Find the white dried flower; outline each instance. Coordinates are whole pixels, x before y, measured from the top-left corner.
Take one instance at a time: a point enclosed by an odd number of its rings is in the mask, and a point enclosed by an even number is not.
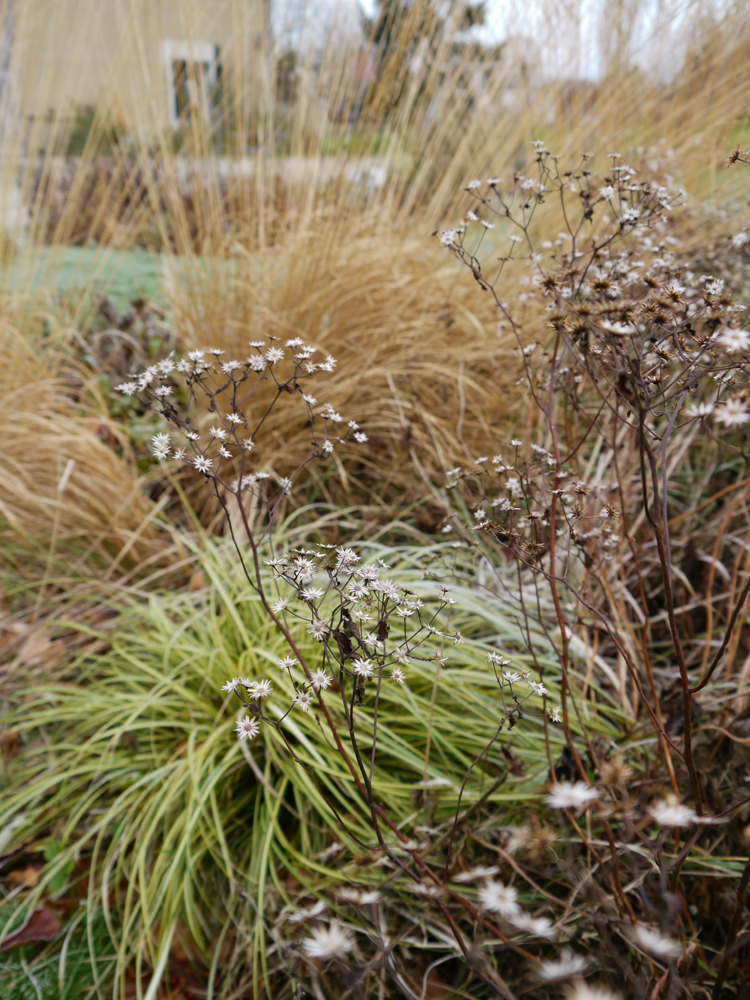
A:
[[[304,582],[313,578],[316,571],[316,566],[311,560],[304,557],[299,557],[294,559],[292,566],[299,580]]]
[[[353,672],[358,676],[367,679],[371,678],[373,673],[373,665],[371,659],[365,659],[358,657],[353,661],[352,668]]]
[[[260,729],[260,723],[256,718],[252,718],[247,715],[237,720],[235,727],[235,731],[240,740],[252,740],[258,733]]]
[[[258,700],[269,696],[272,692],[272,682],[266,678],[258,681],[245,685],[249,690],[251,699]]]
[[[338,547],[336,551],[337,559],[337,565],[340,567],[345,567],[356,564],[360,561],[360,558],[352,548]]]
[[[316,691],[321,688],[325,690],[329,687],[332,682],[332,678],[328,672],[324,669],[321,668],[316,670],[311,679],[311,684]]]
[[[497,913],[507,919],[512,919],[520,915],[521,911],[517,901],[517,890],[510,886],[506,886],[502,883],[490,880],[480,887],[477,897],[479,904],[482,909]]]
[[[580,980],[571,985],[566,991],[566,1000],[622,1000],[621,994],[611,991],[608,987],[598,984],[590,984]]]
[[[512,918],[512,922],[515,927],[535,937],[539,937],[551,940],[555,938],[556,932],[552,923],[548,918],[544,917],[535,918],[522,913]]]
[[[352,886],[344,886],[338,892],[338,899],[343,902],[361,906],[377,904],[381,898],[381,893],[376,890],[362,890]]]
[[[498,866],[478,866],[466,871],[458,873],[454,876],[453,881],[461,883],[469,883],[475,881],[490,879],[497,874],[500,870]]]
[[[585,970],[589,963],[587,959],[580,955],[575,954],[570,948],[563,948],[559,959],[543,962],[535,969],[539,978],[548,982],[564,979],[568,979],[578,976]]]
[[[303,691],[299,691],[294,698],[294,703],[304,712],[308,712],[311,706],[312,698],[308,692]]]
[[[701,402],[692,404],[688,409],[687,413],[689,417],[696,418],[702,418],[711,414],[714,410],[714,404],[702,400]]]
[[[152,451],[156,458],[163,459],[169,455],[171,448],[171,442],[170,435],[166,433],[161,433],[152,436]]]
[[[633,938],[636,944],[657,957],[668,959],[681,957],[682,949],[680,942],[665,936],[658,931],[641,924],[637,924],[633,930]]]
[[[333,920],[328,927],[320,926],[312,929],[311,936],[303,939],[302,946],[308,957],[317,958],[324,960],[337,957],[341,958],[352,949],[354,943],[352,937],[338,921]]]
[[[678,802],[674,796],[670,797],[652,806],[649,812],[655,822],[662,826],[677,827],[687,827],[699,822],[699,818],[693,809]]]
[[[138,387],[137,383],[133,381],[126,383],[122,383],[115,387],[115,391],[120,392],[128,396],[131,396],[137,391]]]
[[[745,330],[724,327],[721,331],[717,338],[717,343],[721,345],[730,354],[747,352],[750,347],[750,333]]]
[[[559,809],[567,808],[578,809],[597,799],[599,795],[597,790],[585,782],[581,781],[574,783],[567,781],[562,781],[554,784],[546,797],[546,801],[552,808]]]
[[[368,597],[370,592],[367,586],[363,582],[354,580],[356,581],[351,582],[348,589],[348,596],[354,600],[360,600]]]
[[[326,910],[326,903],[322,900],[318,900],[313,906],[305,909],[301,909],[293,912],[287,917],[288,922],[294,924],[301,923],[320,915]]]
[[[715,411],[715,419],[727,427],[742,426],[750,420],[750,413],[746,402],[739,397],[733,397],[722,403]]]

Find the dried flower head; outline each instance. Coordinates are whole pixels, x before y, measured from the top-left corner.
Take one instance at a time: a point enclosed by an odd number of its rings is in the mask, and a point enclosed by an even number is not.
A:
[[[678,827],[686,827],[699,823],[699,818],[693,809],[679,803],[675,796],[670,796],[664,800],[653,805],[648,811],[655,822],[661,826]]]
[[[625,762],[622,754],[615,754],[608,760],[603,763],[600,769],[600,779],[603,785],[613,786],[627,785],[633,774],[633,770],[631,766]]]
[[[490,880],[479,888],[477,896],[480,907],[484,910],[496,913],[507,919],[512,919],[520,915],[521,911],[517,901],[518,891],[511,886],[507,886],[500,882]]]
[[[353,938],[338,921],[332,920],[328,928],[322,925],[312,929],[311,936],[303,939],[302,946],[308,957],[324,960],[335,958],[343,958],[352,948],[354,944]]]
[[[553,809],[579,809],[596,800],[599,796],[598,791],[590,785],[582,781],[576,782],[562,781],[554,784],[546,797],[547,802]]]
[[[251,740],[257,735],[260,730],[260,724],[257,718],[245,716],[238,719],[235,726],[235,731],[240,740]]]
[[[657,957],[666,959],[677,958],[682,954],[682,948],[680,942],[665,936],[659,931],[637,923],[633,930],[633,939],[636,944]]]
[[[566,1000],[622,1000],[622,995],[601,984],[590,984],[579,980],[568,987],[565,992]]]
[[[569,948],[563,948],[559,959],[542,962],[535,969],[537,976],[544,981],[549,982],[560,980],[568,980],[582,974],[591,962],[583,956],[576,954]]]

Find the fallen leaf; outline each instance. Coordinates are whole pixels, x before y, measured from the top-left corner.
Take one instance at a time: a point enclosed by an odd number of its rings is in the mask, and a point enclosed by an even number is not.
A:
[[[0,633],[0,655],[8,653],[16,646],[20,644],[30,631],[29,626],[19,622],[10,622],[1,626],[2,630]]]
[[[19,660],[21,665],[30,666],[39,662],[45,657],[49,650],[51,645],[50,641],[44,636],[38,633],[33,633],[27,637],[19,651]]]
[[[30,865],[24,868],[11,871],[7,877],[7,881],[10,886],[32,888],[36,886],[40,880],[41,868]]]
[[[36,941],[49,941],[59,932],[60,926],[58,918],[52,911],[45,909],[40,909],[34,911],[22,926],[3,940],[0,944],[0,953]]]
[[[10,760],[16,756],[20,751],[21,747],[21,742],[19,733],[7,727],[0,727],[0,747],[3,756],[6,760]]]

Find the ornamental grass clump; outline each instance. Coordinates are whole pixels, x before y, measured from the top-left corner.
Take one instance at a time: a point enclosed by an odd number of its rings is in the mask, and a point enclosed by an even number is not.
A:
[[[557,837],[548,824],[522,829],[547,773],[547,746],[556,760],[564,750],[559,726],[546,733],[541,698],[524,684],[513,683],[523,717],[511,729],[501,721],[517,704],[495,679],[500,647],[518,675],[529,668],[522,629],[501,600],[475,592],[465,552],[448,543],[430,547],[358,546],[359,565],[374,566],[415,603],[439,608],[441,580],[452,580],[451,633],[430,638],[446,660],[443,665],[418,646],[398,683],[384,669],[378,697],[376,679],[354,674],[354,656],[343,673],[345,691],[357,686],[354,704],[344,705],[339,681],[325,665],[330,651],[286,611],[289,627],[297,629],[298,663],[229,548],[205,538],[195,552],[210,583],[206,591],[152,597],[148,604],[122,609],[118,626],[107,634],[108,653],[82,661],[79,683],[41,685],[12,720],[28,747],[13,766],[14,783],[4,800],[9,816],[19,818],[17,844],[48,837],[62,847],[22,905],[34,909],[56,877],[83,897],[89,922],[105,912],[121,977],[135,964],[170,975],[171,948],[189,949],[217,992],[251,988],[258,995],[282,996],[289,983],[305,986],[321,973],[337,993],[356,966],[365,986],[385,975],[390,993],[409,990],[440,956],[455,983],[470,982],[448,920],[435,910],[439,901],[465,941],[474,942],[477,913],[498,943],[509,937],[528,952],[534,931],[550,932],[549,924],[523,922],[547,917],[544,900],[519,888],[517,922],[491,925],[492,912],[481,917],[479,894],[486,882],[512,883],[512,872],[490,848],[492,863],[478,862],[489,844],[523,857],[547,850]],[[609,745],[619,742],[626,722],[613,699],[599,685],[591,728]],[[311,953],[307,938],[321,945],[334,939],[312,933],[337,920],[357,946],[347,955]],[[543,631],[531,629],[552,697],[558,698],[560,677]],[[350,762],[356,744],[366,772],[348,767],[322,712],[315,686],[322,674],[320,690]],[[371,790],[387,849],[377,844],[369,798],[359,785]],[[235,728],[247,718],[260,727],[253,740],[239,738]],[[292,521],[275,526],[292,547],[300,540]],[[383,934],[396,942],[383,972]],[[573,667],[574,684],[585,682],[585,662]],[[420,884],[403,872],[403,865],[421,874]],[[311,697],[307,710],[297,700],[301,691]],[[375,721],[375,767],[369,777]],[[313,684],[304,675],[302,660],[311,668]],[[338,554],[322,550],[334,565]]]
[[[388,685],[405,685],[412,667],[435,665],[435,684],[451,658],[449,649],[466,643],[450,616],[457,599],[440,583],[427,602],[389,576],[389,564],[382,559],[363,563],[355,549],[321,543],[312,548],[286,547],[273,531],[284,499],[292,492],[298,472],[309,462],[329,456],[350,439],[363,444],[368,436],[351,420],[343,437],[334,433],[342,415],[306,391],[309,380],[335,371],[336,360],[313,361],[316,350],[296,337],[285,344],[292,358],[272,343],[252,342],[253,353],[245,360],[221,360],[221,350],[195,350],[179,361],[172,355],[117,387],[119,392],[163,416],[181,438],[176,447],[168,431],[152,436],[152,451],[157,460],[189,463],[207,479],[225,510],[242,571],[289,650],[276,664],[286,679],[286,694],[274,690],[274,681],[233,675],[221,689],[241,702],[234,733],[242,743],[252,743],[265,727],[272,728],[294,761],[307,770],[338,824],[361,850],[382,852],[382,861],[410,884],[414,893],[446,922],[458,950],[474,974],[495,992],[501,992],[496,975],[465,940],[445,900],[446,892],[478,920],[481,909],[454,890],[447,890],[464,793],[474,771],[505,730],[513,729],[549,692],[542,675],[537,682],[523,665],[514,671],[512,661],[494,650],[486,656],[501,695],[495,724],[480,752],[472,757],[461,784],[452,821],[436,846],[447,851],[439,873],[422,856],[437,849],[433,841],[414,841],[401,830],[375,792],[381,703]],[[339,802],[322,790],[316,766],[304,765],[294,746],[287,722],[295,712],[308,713],[315,709],[368,810],[370,830],[366,841],[346,819]],[[270,469],[261,439],[274,409],[287,400],[306,406],[311,432],[311,449],[296,468],[282,476]],[[534,917],[518,907],[504,915],[519,933],[550,939],[556,934],[548,917]],[[303,951],[317,958],[342,958],[345,937],[330,928],[307,940]],[[262,392],[271,400],[252,424],[247,417],[251,405]],[[307,636],[321,647],[317,656],[304,653]],[[203,401],[210,421],[192,411]],[[560,722],[559,709],[549,706],[549,719]],[[322,942],[335,941],[324,955]],[[262,548],[270,550],[271,558],[262,559]],[[389,960],[398,977],[398,962]]]

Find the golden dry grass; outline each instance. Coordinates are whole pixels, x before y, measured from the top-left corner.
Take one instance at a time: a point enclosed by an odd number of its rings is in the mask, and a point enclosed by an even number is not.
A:
[[[604,153],[643,145],[693,192],[713,193],[720,167],[746,113],[745,97],[750,34],[747,0],[714,9],[696,0],[672,0],[653,10],[632,0],[617,0],[599,21],[574,2],[504,7],[508,42],[497,47],[456,46],[451,30],[439,32],[430,58],[413,60],[416,24],[428,35],[441,23],[429,3],[413,4],[400,37],[370,83],[356,73],[370,44],[330,25],[324,52],[298,54],[296,79],[286,88],[276,69],[281,43],[267,42],[244,64],[229,41],[222,52],[227,78],[210,122],[196,115],[176,134],[166,123],[165,71],[154,45],[178,29],[189,40],[218,35],[244,39],[260,5],[198,4],[185,0],[165,4],[161,23],[152,25],[146,3],[108,0],[113,21],[88,0],[55,3],[55,17],[42,22],[33,12],[51,6],[48,0],[26,5],[16,33],[19,57],[13,101],[16,126],[7,138],[4,188],[18,182],[31,203],[30,238],[123,245],[146,241],[179,252],[225,253],[237,241],[250,248],[280,241],[290,231],[307,231],[325,207],[354,219],[375,209],[383,223],[402,235],[449,219],[463,203],[462,188],[470,178],[524,167],[532,138],[544,138],[552,150],[565,156],[583,149]],[[98,94],[97,109],[82,156],[65,169],[59,160],[76,126],[70,102]],[[128,141],[109,146],[102,164],[102,143],[115,124],[128,132]],[[59,176],[67,168],[70,174],[61,200]],[[362,92],[369,86],[367,101],[360,110]],[[106,62],[96,45],[107,45]]]
[[[315,390],[320,399],[363,426],[371,439],[365,450],[351,451],[346,466],[338,460],[334,476],[320,483],[322,499],[360,502],[371,494],[387,511],[392,503],[415,502],[448,467],[465,460],[480,443],[491,439],[498,425],[517,418],[506,401],[513,398],[512,380],[503,364],[512,353],[508,340],[498,337],[496,316],[471,282],[456,282],[455,266],[442,249],[416,237],[394,246],[382,233],[370,233],[364,225],[332,242],[328,232],[299,234],[263,254],[245,256],[229,295],[218,295],[212,283],[198,280],[172,285],[173,318],[184,340],[192,346],[216,346],[227,350],[229,358],[247,355],[247,342],[269,334],[283,340],[298,336],[338,359],[338,370]],[[305,454],[310,437],[304,410],[290,423],[287,407],[280,424],[272,425],[273,452],[258,455],[258,462],[270,462],[283,475]],[[270,390],[254,404],[260,416]]]
[[[121,578],[136,565],[143,570],[161,559],[172,538],[155,524],[160,510],[144,494],[145,481],[134,464],[129,432],[109,417],[107,400],[91,373],[71,363],[65,352],[48,345],[44,350],[41,340],[4,325],[0,347],[0,423],[4,458],[0,475],[0,540],[7,569],[6,588],[15,592],[27,583],[45,580],[54,591],[59,577],[111,579]]]
[[[310,497],[368,508],[369,517],[410,513],[443,470],[493,446],[529,415],[514,385],[511,342],[498,336],[496,315],[477,287],[429,238],[436,226],[456,222],[468,203],[463,187],[472,176],[503,175],[529,165],[530,139],[542,138],[559,154],[620,149],[645,169],[656,168],[719,206],[685,213],[674,230],[689,247],[727,236],[742,226],[742,213],[720,210],[728,197],[719,168],[734,139],[742,136],[750,31],[745,0],[708,15],[705,4],[672,1],[651,14],[635,2],[616,2],[600,24],[587,23],[578,4],[546,4],[507,16],[512,38],[502,50],[455,46],[446,31],[420,65],[404,56],[418,20],[404,24],[402,40],[385,59],[359,115],[352,115],[363,89],[352,70],[369,44],[331,29],[321,59],[300,55],[296,84],[284,93],[270,44],[247,67],[226,45],[227,82],[210,124],[195,115],[178,136],[164,124],[162,71],[149,70],[146,7],[111,0],[120,20],[115,34],[89,0],[73,0],[42,25],[28,5],[15,33],[21,59],[13,93],[15,125],[7,134],[3,192],[18,186],[29,209],[28,224],[8,229],[5,252],[11,258],[18,229],[31,244],[94,241],[102,251],[139,245],[161,248],[179,278],[164,283],[179,346],[215,345],[237,354],[254,335],[302,336],[340,360],[326,399],[370,434],[368,450],[315,480]],[[82,309],[72,302],[74,335],[54,316],[51,335],[27,351],[25,319],[3,335],[7,446],[2,502],[8,551],[33,552],[37,568],[98,566],[97,575],[155,556],[164,540],[153,524],[154,503],[146,496],[130,445],[134,429],[114,415],[98,372],[86,369]],[[81,157],[62,162],[75,122],[58,94],[83,95],[97,65],[99,102]],[[203,9],[185,0],[174,0],[175,18],[186,38],[199,38],[221,5]],[[280,469],[292,463],[307,435],[302,422],[285,425],[273,454],[264,457]],[[245,38],[250,22],[250,6],[226,5],[232,37]],[[86,391],[71,393],[59,360],[73,352]],[[189,494],[210,524],[217,512],[196,483]],[[438,503],[420,513],[419,526],[433,529],[441,517]],[[580,77],[591,68],[594,33],[601,72],[595,84]],[[126,141],[102,144],[114,122],[128,133]],[[435,26],[434,13],[416,4],[410,16]],[[76,462],[64,493],[56,489],[69,457]],[[546,206],[548,232],[559,228],[555,206]],[[107,36],[107,61],[95,48]],[[38,110],[56,106],[50,119]]]

